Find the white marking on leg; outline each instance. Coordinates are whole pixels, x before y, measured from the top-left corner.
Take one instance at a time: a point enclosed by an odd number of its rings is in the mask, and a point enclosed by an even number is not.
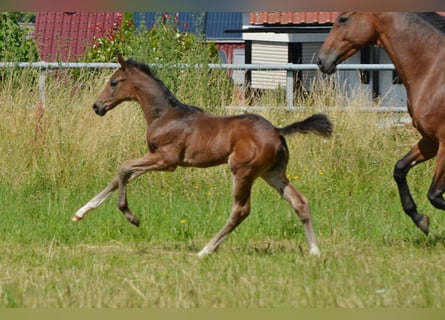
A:
[[[116,179],[98,194],[90,200],[82,207],[78,210],[72,218],[72,221],[78,221],[82,220],[87,213],[95,209],[101,205],[117,188],[118,186],[118,180]]]
[[[99,200],[91,199],[93,200],[91,200],[76,212],[72,219],[72,221],[78,221],[82,220],[87,213],[95,209],[100,206],[100,205],[107,197]]]
[[[281,189],[281,193],[284,199],[288,201],[302,221],[305,235],[307,241],[309,246],[309,255],[320,256],[320,250],[317,244],[316,236],[313,225],[311,219],[310,209],[306,197],[302,194],[289,182],[285,179],[276,179],[278,178],[273,176],[271,177],[266,177],[268,183],[280,192]]]
[[[199,258],[203,258],[211,254],[214,251],[212,251],[207,247],[209,246],[205,246],[197,255]]]
[[[310,255],[319,256],[321,255],[321,253],[317,245],[315,244],[311,244],[310,247],[309,253]]]

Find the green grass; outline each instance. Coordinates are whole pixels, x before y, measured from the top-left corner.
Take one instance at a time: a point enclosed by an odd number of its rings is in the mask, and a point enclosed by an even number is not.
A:
[[[34,105],[39,98],[30,85],[1,91],[0,124],[0,198],[2,202],[0,232],[0,307],[338,307],[445,307],[445,214],[429,205],[426,195],[434,169],[434,160],[417,167],[409,174],[409,182],[420,211],[431,215],[431,233],[425,237],[403,213],[392,172],[395,163],[416,141],[419,135],[409,125],[381,129],[376,125],[394,114],[357,113],[357,102],[334,96],[338,108],[320,108],[315,100],[302,112],[287,112],[278,109],[264,112],[265,116],[278,126],[320,111],[327,112],[336,126],[332,140],[310,135],[298,135],[287,138],[291,154],[288,173],[291,180],[309,199],[322,254],[320,258],[309,257],[301,224],[289,206],[261,180],[255,184],[252,196],[252,213],[221,247],[217,253],[205,259],[198,259],[196,254],[222,226],[228,217],[232,200],[230,172],[226,166],[204,169],[180,168],[175,172],[155,172],[147,174],[129,185],[129,206],[141,219],[141,226],[136,228],[128,223],[117,208],[115,194],[78,224],[70,221],[73,214],[112,179],[122,161],[142,155],[145,151],[145,124],[137,105],[125,103],[102,118],[95,115],[90,108],[103,82],[99,79],[87,79],[74,95],[69,84],[54,82],[48,86],[46,111],[41,121],[42,134],[36,137]]]

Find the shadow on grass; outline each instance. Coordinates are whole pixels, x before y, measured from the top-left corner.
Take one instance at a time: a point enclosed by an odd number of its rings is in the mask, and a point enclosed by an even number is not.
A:
[[[420,235],[413,238],[409,239],[406,240],[407,243],[410,243],[418,247],[432,248],[436,248],[438,246],[445,246],[445,236],[443,235],[432,235],[428,236]]]
[[[293,240],[271,240],[267,241],[262,241],[250,242],[246,244],[240,245],[239,247],[229,249],[238,252],[243,252],[248,255],[265,256],[273,256],[279,254],[298,254],[302,255],[306,254],[305,249],[303,244],[297,243]]]
[[[445,246],[445,235],[440,234],[432,235],[427,236],[420,233],[419,234],[415,234],[408,236],[398,238],[396,237],[386,238],[383,242],[385,246],[400,246],[401,243],[408,246],[413,246],[417,248],[435,248]]]
[[[153,246],[143,247],[137,249],[133,252],[137,255],[151,255],[156,254],[160,252],[172,254],[197,254],[201,248],[199,244],[197,243],[185,241],[184,242],[178,241],[167,241],[169,242],[157,243],[153,244]]]

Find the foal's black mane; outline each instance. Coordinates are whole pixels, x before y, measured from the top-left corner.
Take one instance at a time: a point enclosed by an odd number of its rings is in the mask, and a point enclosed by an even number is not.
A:
[[[129,66],[134,67],[138,69],[146,74],[157,82],[166,96],[167,96],[169,101],[173,106],[181,111],[186,112],[203,112],[203,109],[198,107],[185,104],[179,101],[176,97],[164,84],[160,79],[155,76],[148,65],[134,60],[129,58],[126,62]]]
[[[435,12],[418,12],[413,14],[412,16],[416,17],[432,26],[433,27],[444,35],[445,35],[445,16],[443,16]]]

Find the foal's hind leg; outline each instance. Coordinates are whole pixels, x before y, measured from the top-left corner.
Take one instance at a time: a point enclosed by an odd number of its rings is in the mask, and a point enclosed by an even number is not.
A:
[[[266,174],[261,177],[270,185],[279,192],[282,197],[288,201],[302,222],[305,234],[309,247],[309,255],[320,255],[320,251],[318,246],[310,212],[309,204],[307,198],[291,184],[282,170],[275,169],[266,173]]]
[[[222,228],[215,236],[198,254],[200,258],[208,255],[214,252],[228,236],[250,213],[250,197],[252,185],[255,179],[248,177],[240,178],[240,176],[234,176],[233,180],[234,186],[234,200],[230,217]]]
[[[394,169],[394,178],[397,184],[403,209],[407,215],[409,215],[413,221],[425,234],[429,234],[429,218],[427,215],[421,214],[417,211],[417,206],[413,199],[408,186],[406,177],[410,169],[418,164],[430,159],[436,155],[437,151],[437,145],[429,140],[422,138],[410,151],[408,154],[397,162]]]

